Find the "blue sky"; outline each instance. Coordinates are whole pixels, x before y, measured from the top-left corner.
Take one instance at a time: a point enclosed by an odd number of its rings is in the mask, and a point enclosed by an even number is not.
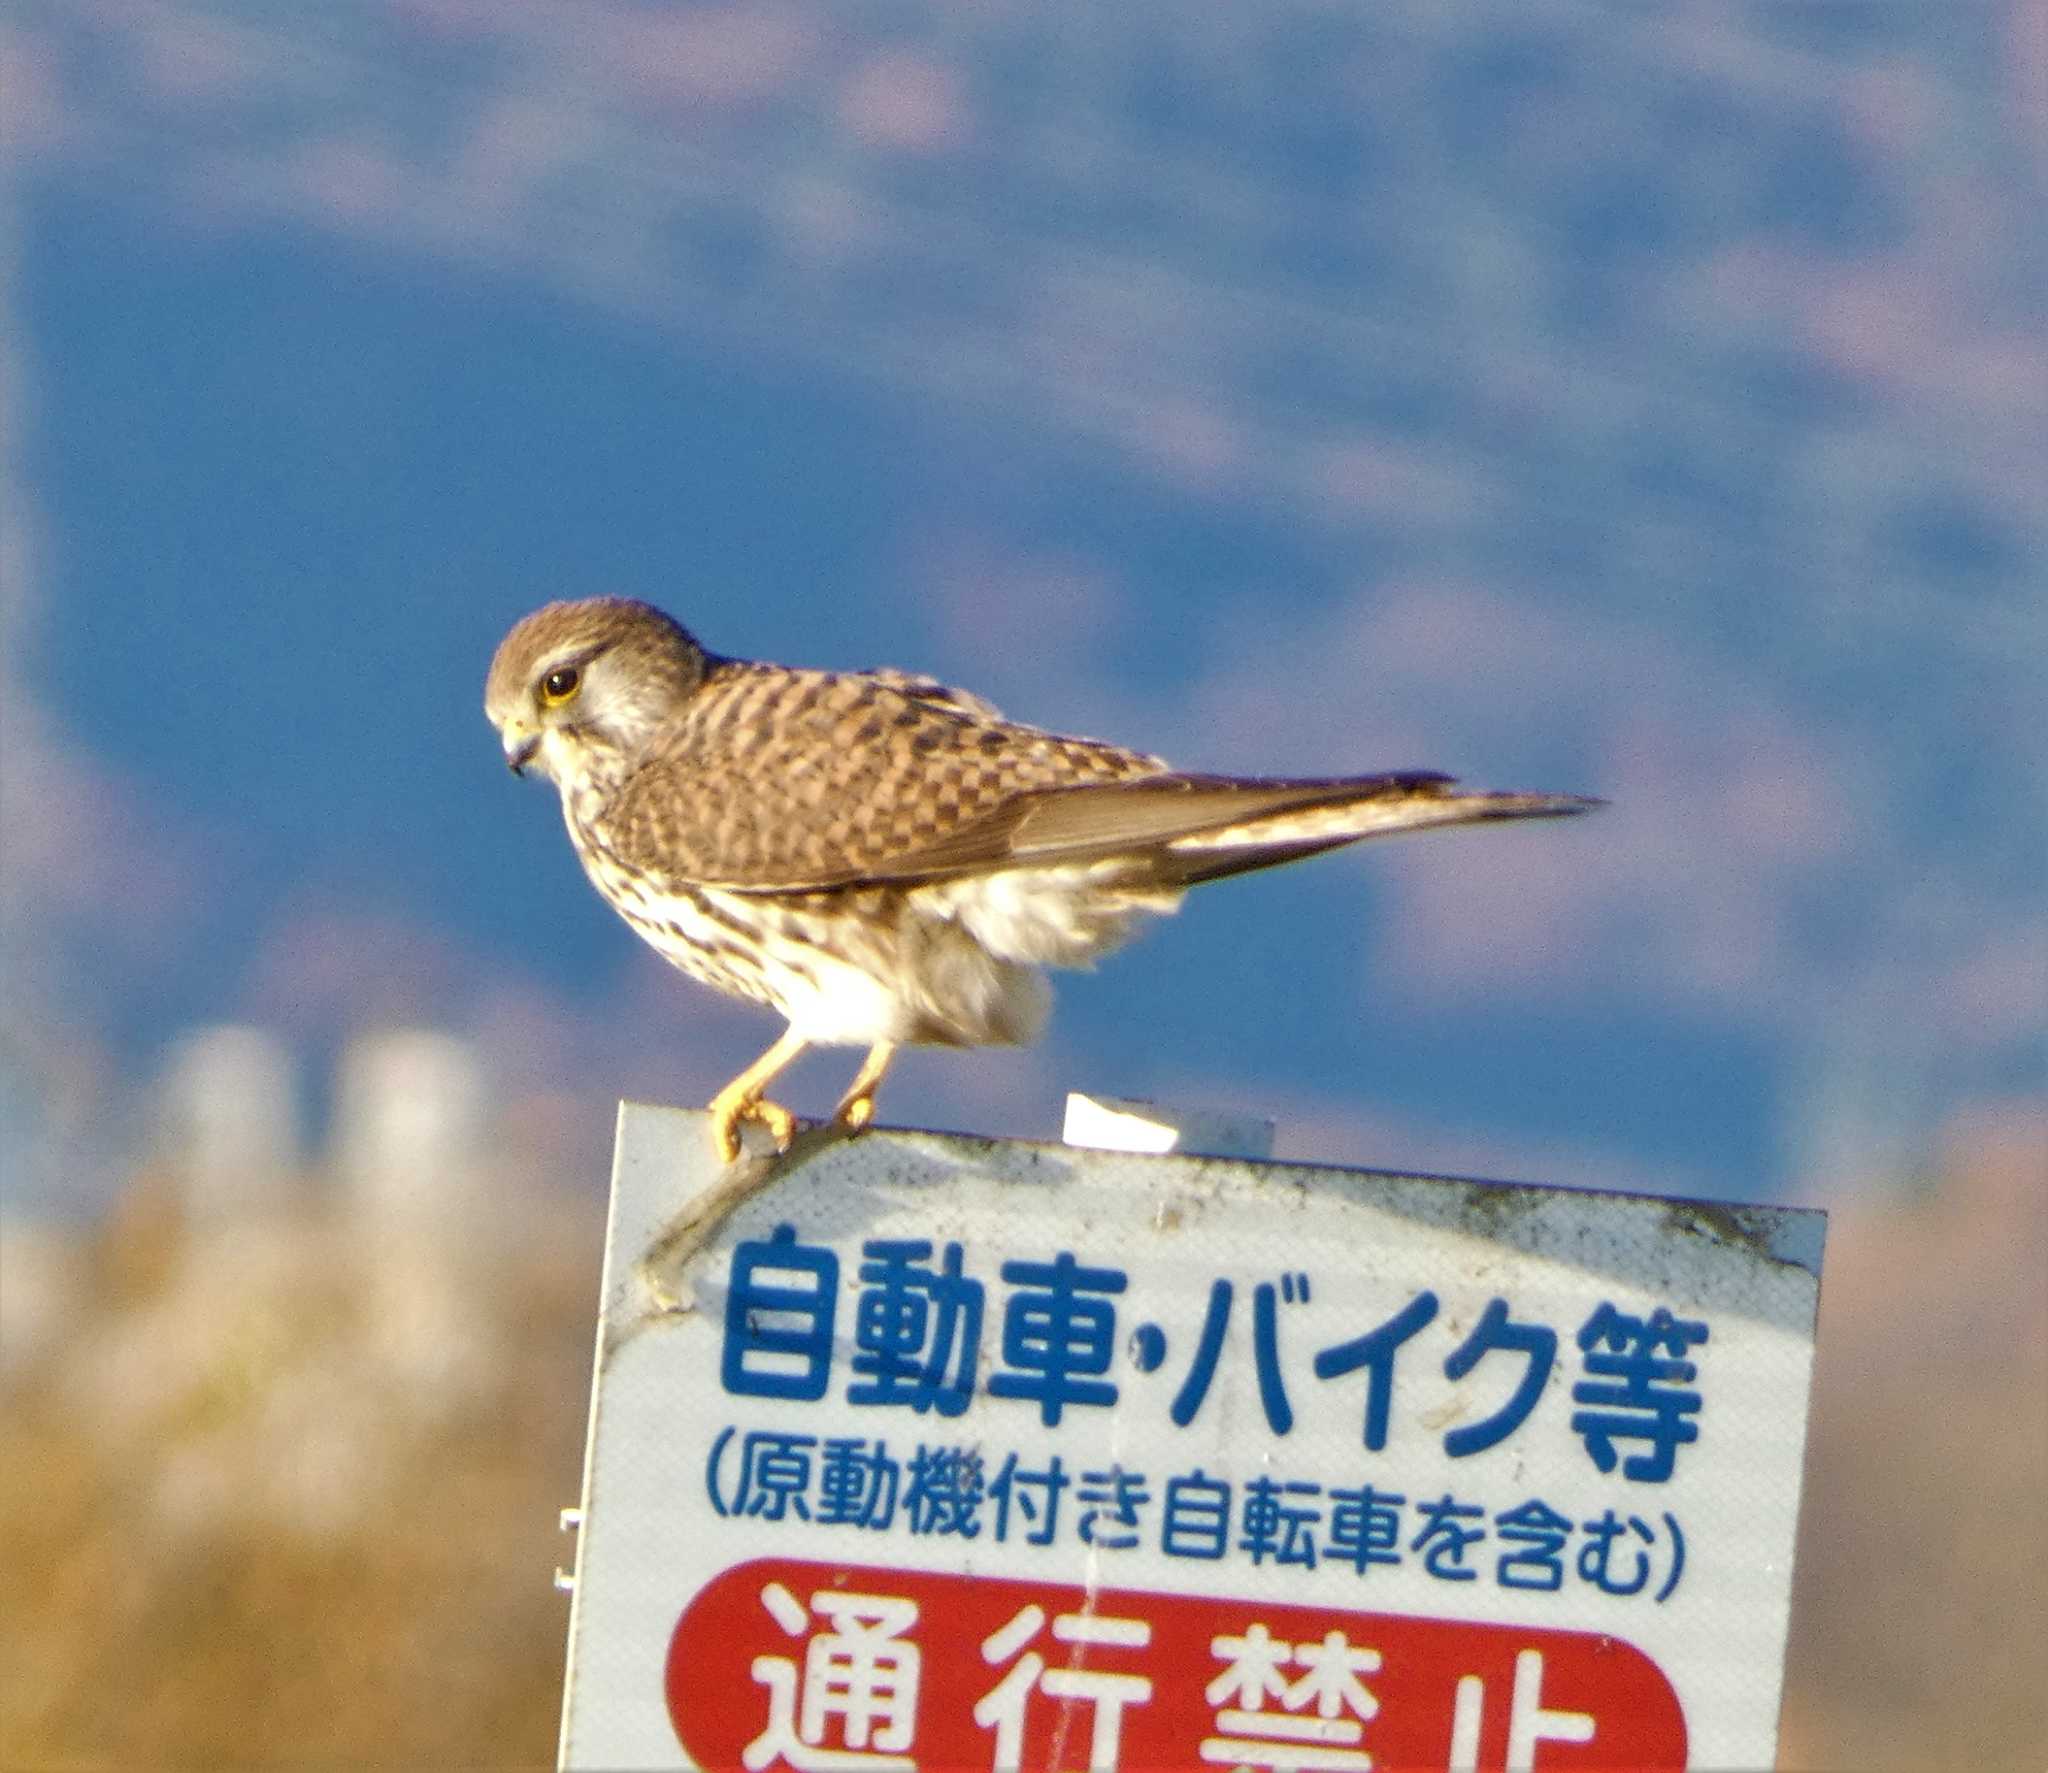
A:
[[[317,1080],[349,1034],[396,1019],[474,1035],[507,1096],[702,1098],[774,1032],[647,958],[580,880],[549,797],[506,780],[477,704],[502,630],[547,597],[621,591],[662,603],[717,649],[802,663],[930,668],[1030,719],[1151,746],[1191,766],[1266,771],[1443,767],[1481,784],[1606,794],[1597,820],[1416,839],[1213,889],[1095,977],[1067,978],[1045,1050],[913,1061],[883,1097],[883,1118],[1050,1136],[1067,1086],[1261,1108],[1302,1156],[1751,1196],[1904,1181],[1966,1107],[2044,1093],[2048,764],[2037,711],[2048,515],[2042,68],[2002,9],[1764,8],[1669,22],[1576,10],[1262,8],[1256,20],[932,9],[539,5],[509,13],[426,0],[343,12],[182,4],[131,16],[31,8],[7,34],[8,399],[7,960],[26,1035],[1,1055],[15,1150],[115,1152],[172,1036],[196,1022],[254,1019],[286,1032]],[[836,1059],[799,1073],[799,1106],[830,1102]]]

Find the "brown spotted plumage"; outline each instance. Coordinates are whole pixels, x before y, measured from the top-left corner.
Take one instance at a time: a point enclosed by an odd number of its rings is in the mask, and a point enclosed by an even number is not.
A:
[[[784,1036],[713,1101],[713,1136],[728,1161],[739,1152],[739,1125],[752,1119],[785,1146],[794,1122],[764,1095],[773,1078],[811,1043],[865,1044],[870,1054],[836,1112],[850,1128],[864,1125],[895,1046],[908,1042],[969,1045],[1025,1042],[1039,1030],[1047,1003],[1043,965],[1086,965],[1127,938],[1142,917],[1173,911],[1188,885],[1313,854],[1376,834],[1443,824],[1577,812],[1597,802],[1548,794],[1463,794],[1437,773],[1280,780],[1183,774],[1148,754],[1007,721],[979,698],[897,670],[834,673],[718,658],[653,606],[618,598],[548,605],[519,623],[497,649],[484,702],[515,771],[531,765],[557,782],[572,843],[597,889],[665,958],[714,987],[776,1009],[790,1024]]]

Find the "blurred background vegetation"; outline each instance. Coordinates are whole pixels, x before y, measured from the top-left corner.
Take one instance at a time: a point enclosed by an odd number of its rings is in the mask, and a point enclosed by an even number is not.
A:
[[[240,1171],[231,1204],[219,1194],[225,1152],[201,1181],[170,1157],[138,1172],[107,1219],[85,1231],[11,1229],[0,1249],[0,1533],[9,1549],[11,1600],[0,1612],[0,1766],[29,1768],[260,1765],[551,1766],[568,1610],[549,1573],[573,1555],[555,1514],[577,1500],[602,1223],[596,1200],[486,1176],[464,1212],[420,1199],[448,1178],[389,1153],[371,1194],[328,1173]],[[1913,1197],[1837,1208],[1831,1224],[1781,1747],[1785,1769],[2033,1769],[2048,1734],[2042,1651],[2048,1632],[2048,1510],[2042,1509],[2048,1340],[2039,1298],[2048,1255],[2039,1206],[2042,1121],[1989,1119],[1965,1127]],[[404,1138],[490,1142],[401,1083],[395,1101],[358,1104],[402,1122]],[[460,1085],[447,1042],[413,1032],[372,1038],[369,1056]]]

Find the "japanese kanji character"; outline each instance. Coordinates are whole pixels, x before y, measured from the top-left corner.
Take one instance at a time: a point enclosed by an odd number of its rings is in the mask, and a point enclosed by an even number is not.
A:
[[[1161,1549],[1166,1555],[1213,1561],[1223,1559],[1228,1549],[1231,1516],[1232,1486],[1228,1480],[1208,1476],[1198,1466],[1192,1472],[1167,1479],[1163,1493]]]
[[[1023,1542],[1040,1546],[1052,1544],[1055,1535],[1060,1494],[1073,1480],[1066,1474],[1059,1454],[1052,1454],[1046,1467],[1037,1470],[1021,1467],[1013,1450],[988,1486],[988,1494],[996,1503],[995,1540],[1004,1543],[1008,1538],[1012,1505],[1018,1509],[1029,1529],[1022,1535]]]
[[[1562,1550],[1573,1523],[1538,1499],[1532,1499],[1494,1516],[1494,1537],[1520,1549],[1504,1552],[1497,1562],[1496,1574],[1499,1586],[1542,1591],[1558,1591],[1563,1580]]]
[[[1220,1635],[1211,1640],[1211,1653],[1227,1665],[1205,1688],[1204,1698],[1211,1707],[1230,1706],[1241,1710],[1261,1711],[1267,1698],[1283,1698],[1289,1684],[1283,1672],[1293,1653],[1292,1643],[1274,1638],[1265,1623],[1253,1622],[1243,1635]]]
[[[1204,1689],[1204,1701],[1215,1710],[1215,1735],[1204,1739],[1197,1750],[1202,1761],[1242,1769],[1266,1768],[1278,1773],[1368,1773],[1373,1757],[1357,1748],[1365,1724],[1378,1714],[1379,1702],[1357,1677],[1378,1671],[1382,1659],[1376,1651],[1353,1647],[1344,1633],[1334,1629],[1318,1641],[1293,1644],[1274,1638],[1264,1622],[1253,1622],[1242,1635],[1221,1634],[1211,1640],[1211,1653],[1226,1666]],[[1291,1682],[1284,1671],[1291,1665],[1306,1671]]]
[[[1321,1509],[1284,1498],[1317,1496],[1322,1492],[1320,1484],[1304,1481],[1277,1482],[1262,1476],[1245,1482],[1238,1543],[1257,1565],[1270,1556],[1279,1564],[1298,1564],[1312,1569],[1318,1560],[1314,1529],[1321,1518]]]
[[[1317,1378],[1325,1380],[1366,1368],[1369,1372],[1364,1424],[1364,1445],[1370,1450],[1381,1450],[1386,1444],[1393,1380],[1394,1357],[1399,1347],[1433,1320],[1439,1307],[1435,1293],[1425,1290],[1394,1316],[1369,1333],[1318,1353],[1312,1366]]]
[[[985,1491],[982,1456],[976,1449],[958,1446],[930,1447],[920,1444],[908,1463],[902,1501],[907,1524],[914,1535],[977,1537],[980,1530],[979,1511]]]
[[[1312,1701],[1318,1716],[1329,1721],[1348,1711],[1362,1721],[1370,1721],[1380,1710],[1377,1700],[1356,1677],[1380,1671],[1383,1658],[1374,1650],[1352,1647],[1345,1632],[1333,1629],[1319,1642],[1297,1643],[1293,1664],[1307,1671],[1288,1688],[1283,1702],[1288,1711],[1306,1710]]]
[[[1707,1323],[1680,1319],[1660,1305],[1647,1320],[1620,1312],[1611,1302],[1602,1301],[1577,1334],[1587,1373],[1616,1383],[1581,1382],[1572,1389],[1573,1402],[1595,1407],[1573,1413],[1571,1429],[1584,1438],[1589,1455],[1602,1473],[1614,1470],[1617,1460],[1615,1439],[1648,1441],[1650,1450],[1622,1460],[1623,1476],[1636,1481],[1664,1482],[1671,1478],[1676,1447],[1698,1439],[1699,1425],[1684,1419],[1701,1411],[1700,1394],[1679,1388],[1696,1378],[1695,1364],[1682,1358],[1692,1345],[1709,1340]]]
[[[1537,1747],[1542,1742],[1586,1743],[1595,1739],[1596,1720],[1591,1713],[1544,1708],[1540,1701],[1545,1658],[1540,1650],[1526,1649],[1517,1653],[1505,1752],[1505,1765],[1512,1769],[1530,1769],[1538,1764]],[[1485,1706],[1485,1680],[1477,1674],[1461,1676],[1455,1694],[1448,1773],[1478,1773]]]
[[[882,1440],[871,1443],[860,1437],[830,1437],[822,1442],[819,1453],[814,1521],[822,1525],[849,1525],[874,1530],[885,1530],[893,1521],[900,1481],[900,1463],[888,1453]]]
[[[800,1700],[798,1664],[790,1657],[757,1656],[751,1664],[752,1679],[768,1688],[769,1714],[764,1730],[742,1751],[741,1762],[750,1773],[759,1773],[780,1759],[800,1773],[910,1772],[917,1764],[905,1751],[913,1748],[922,1660],[918,1646],[903,1635],[918,1621],[918,1603],[908,1598],[823,1590],[812,1594],[810,1605],[827,1625],[809,1636],[802,1667]],[[813,1623],[805,1608],[783,1583],[770,1582],[761,1589],[761,1603],[787,1636],[802,1637]],[[833,1723],[843,1747],[825,1746]]]
[[[792,1514],[807,1521],[810,1517],[806,1496],[810,1486],[816,1436],[775,1431],[749,1430],[742,1441],[738,1480],[729,1502],[723,1494],[718,1480],[725,1449],[737,1431],[727,1426],[714,1441],[706,1461],[706,1489],[715,1511],[722,1516],[740,1516],[775,1521]]]
[[[1126,1549],[1138,1544],[1139,1510],[1152,1499],[1142,1474],[1114,1465],[1105,1470],[1084,1471],[1076,1495],[1079,1537],[1086,1543],[1106,1549]]]
[[[1106,1298],[1126,1291],[1128,1277],[1118,1269],[1082,1267],[1070,1252],[1061,1251],[1052,1263],[1006,1262],[1000,1270],[1003,1280],[1017,1289],[1006,1299],[1001,1354],[1008,1370],[992,1374],[987,1387],[990,1395],[1037,1400],[1045,1426],[1057,1426],[1067,1405],[1113,1405],[1118,1388],[1101,1377],[1108,1372],[1115,1347],[1115,1306]]]
[[[984,1293],[981,1282],[961,1274],[961,1245],[947,1243],[937,1271],[926,1266],[933,1249],[925,1240],[871,1240],[863,1245],[862,1289],[856,1305],[853,1371],[866,1377],[847,1386],[846,1401],[858,1405],[907,1405],[921,1413],[935,1408],[942,1417],[963,1414],[972,1396],[981,1338]]]
[[[1523,1422],[1540,1398],[1555,1361],[1557,1333],[1545,1325],[1510,1323],[1506,1299],[1492,1298],[1467,1340],[1446,1359],[1443,1370],[1450,1379],[1462,1381],[1485,1354],[1500,1348],[1524,1354],[1527,1362],[1518,1385],[1504,1405],[1490,1418],[1450,1429],[1443,1438],[1446,1451],[1451,1457],[1465,1457],[1486,1450],[1508,1436]]]
[[[823,1397],[829,1385],[838,1279],[838,1258],[829,1247],[797,1244],[794,1225],[783,1223],[765,1240],[742,1241],[733,1250],[723,1325],[721,1383],[727,1393],[811,1402]],[[792,1371],[791,1358],[802,1364]]]
[[[1485,1529],[1462,1526],[1460,1521],[1483,1518],[1485,1510],[1477,1504],[1459,1504],[1447,1492],[1440,1501],[1421,1501],[1415,1506],[1424,1523],[1408,1549],[1424,1553],[1424,1567],[1431,1576],[1448,1581],[1475,1581],[1477,1571],[1464,1561],[1467,1550],[1485,1537]]]
[[[1369,1485],[1355,1489],[1333,1488],[1328,1492],[1330,1505],[1324,1554],[1331,1559],[1350,1563],[1362,1576],[1372,1564],[1398,1565],[1401,1510],[1407,1499],[1404,1494],[1379,1492]]]
[[[1027,1648],[1045,1627],[1046,1615],[1041,1607],[1029,1604],[981,1643],[982,1659],[992,1666],[1012,1664],[997,1685],[977,1701],[972,1712],[976,1724],[995,1733],[993,1766],[1006,1770],[1023,1766],[1028,1699],[1035,1690],[1056,1701],[1085,1701],[1094,1708],[1088,1763],[1091,1773],[1113,1773],[1119,1762],[1123,1713],[1127,1707],[1149,1703],[1154,1685],[1147,1677],[1092,1666],[1094,1657],[1076,1658],[1092,1665],[1050,1668],[1039,1650]],[[1051,1636],[1060,1643],[1114,1650],[1142,1649],[1151,1643],[1151,1627],[1148,1621],[1088,1613],[1070,1613],[1054,1617]]]

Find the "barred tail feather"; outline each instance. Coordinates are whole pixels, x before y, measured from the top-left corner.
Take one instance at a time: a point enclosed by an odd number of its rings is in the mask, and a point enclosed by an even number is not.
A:
[[[982,950],[1011,966],[1085,966],[1129,940],[1143,921],[1175,911],[1185,889],[1206,881],[1286,863],[1377,835],[1482,820],[1570,815],[1602,803],[1581,796],[1531,793],[1459,793],[1445,776],[1412,775],[1294,781],[1175,777],[1068,792],[1050,802],[1024,833],[1023,855],[1006,866],[945,875],[913,887],[908,903],[933,929],[963,929]]]
[[[1371,837],[1482,821],[1575,815],[1605,804],[1591,797],[1529,792],[1457,792],[1447,779],[1419,777],[1402,780],[1399,792],[1380,781],[1362,797],[1276,811],[1178,836],[1163,846],[1168,867],[1189,884],[1288,862]]]

